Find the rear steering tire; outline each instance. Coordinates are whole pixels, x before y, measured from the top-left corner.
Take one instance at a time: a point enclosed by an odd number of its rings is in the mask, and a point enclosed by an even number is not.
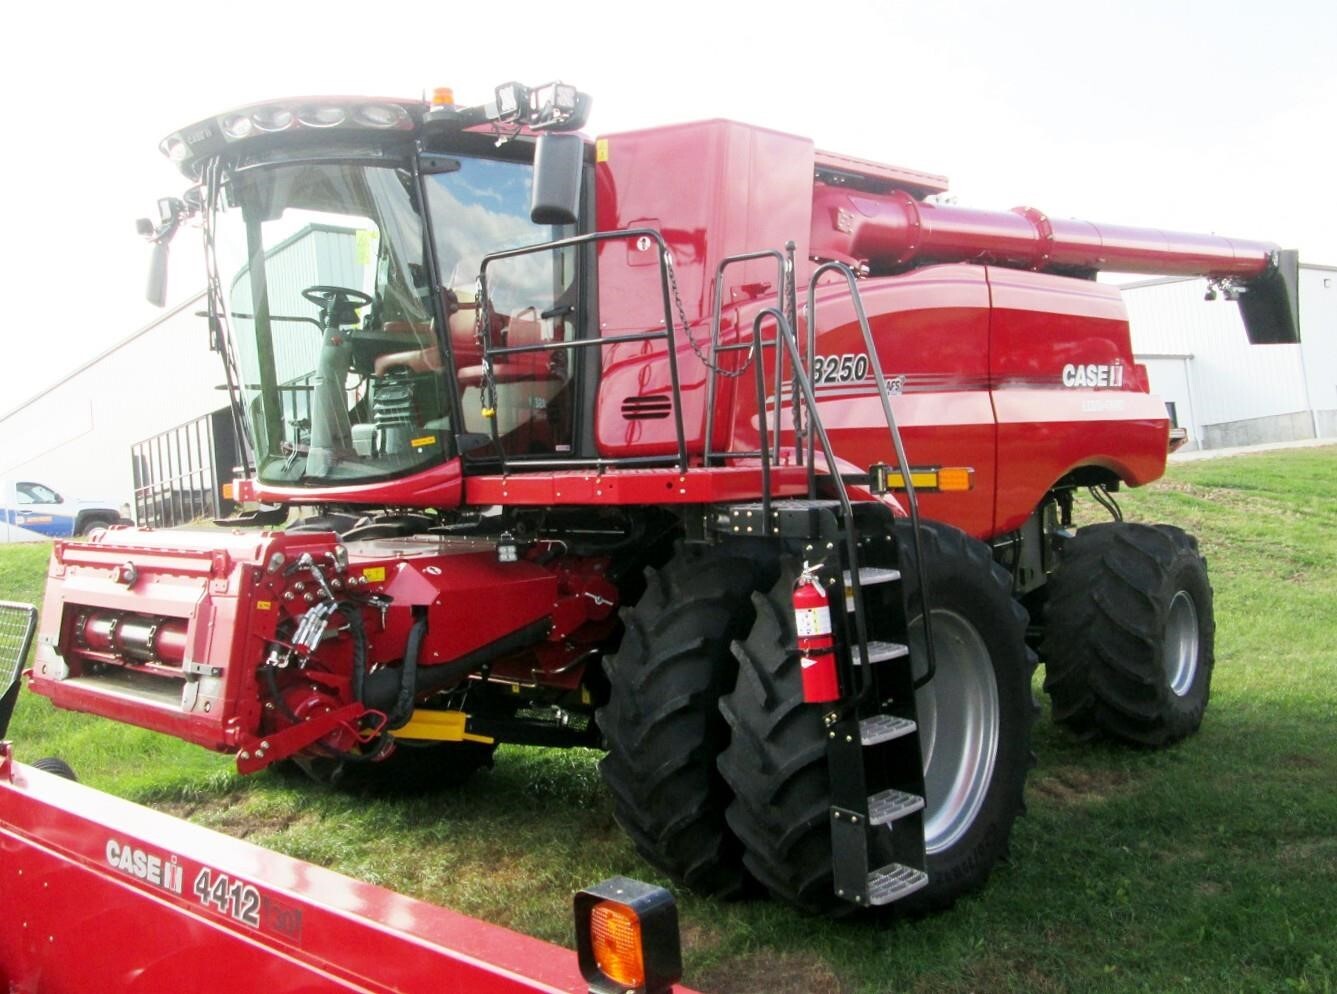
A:
[[[1102,734],[1137,745],[1161,748],[1197,731],[1209,700],[1214,654],[1214,615],[1206,564],[1195,539],[1177,527],[1119,522],[1087,526],[1065,545],[1058,569],[1050,582],[1046,635],[1042,649],[1046,664],[1045,688],[1051,697],[1054,719],[1084,738]]]
[[[924,521],[923,540],[934,625],[937,674],[916,696],[926,780],[925,833],[929,885],[895,905],[900,910],[922,911],[942,908],[983,884],[995,862],[1006,854],[1012,822],[1023,809],[1024,780],[1031,765],[1030,736],[1036,710],[1029,687],[1035,659],[1025,645],[1026,612],[1011,598],[1009,576],[993,563],[987,547],[949,526]],[[831,784],[821,707],[803,703],[791,594],[797,565],[790,562],[770,594],[753,596],[757,618],[746,640],[734,647],[741,666],[736,688],[720,705],[734,734],[718,765],[735,796],[728,810],[728,825],[744,844],[744,866],[778,898],[807,911],[840,913],[854,908],[834,895],[829,820]],[[898,525],[902,571],[914,606],[918,587],[908,526]],[[912,622],[911,640],[923,628]]]
[[[702,893],[728,895],[739,891],[743,879],[737,842],[727,830],[724,814],[731,795],[714,763],[728,739],[728,729],[718,711],[718,697],[733,684],[737,666],[729,650],[731,640],[745,635],[753,619],[749,597],[758,584],[770,580],[761,561],[739,554],[679,545],[672,559],[660,570],[646,569],[646,590],[633,609],[623,611],[625,630],[619,650],[604,662],[611,690],[608,703],[595,713],[608,750],[599,767],[613,798],[615,817],[644,859],[678,881]]]

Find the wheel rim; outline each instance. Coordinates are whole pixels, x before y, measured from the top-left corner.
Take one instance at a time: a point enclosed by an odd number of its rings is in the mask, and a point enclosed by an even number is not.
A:
[[[944,609],[932,612],[936,672],[933,679],[916,693],[919,731],[925,769],[925,847],[929,855],[953,846],[971,828],[987,796],[997,755],[1000,711],[996,680],[989,651],[977,629],[961,615]],[[922,621],[915,622],[911,634],[922,647]]]
[[[1163,650],[1163,665],[1171,691],[1180,698],[1186,694],[1193,683],[1197,670],[1199,642],[1197,610],[1192,598],[1186,590],[1178,590],[1170,604]]]

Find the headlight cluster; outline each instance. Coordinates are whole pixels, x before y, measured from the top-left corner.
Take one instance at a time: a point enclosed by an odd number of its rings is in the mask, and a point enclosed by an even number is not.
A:
[[[397,104],[360,104],[346,105],[322,102],[296,105],[281,105],[271,104],[226,115],[220,118],[220,127],[226,137],[233,140],[243,139],[258,133],[270,133],[289,129],[296,126],[322,129],[349,125],[366,128],[389,129],[412,127],[411,118],[405,108]]]
[[[169,136],[160,145],[161,151],[173,161],[180,164],[215,152],[228,143],[267,134],[304,128],[319,129],[347,128],[382,130],[412,130],[415,121],[407,107],[397,103],[326,100],[298,100],[267,103],[234,111],[207,120]]]

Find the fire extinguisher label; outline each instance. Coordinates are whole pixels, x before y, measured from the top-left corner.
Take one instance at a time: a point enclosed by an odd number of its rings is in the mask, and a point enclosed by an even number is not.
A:
[[[815,608],[801,609],[795,612],[796,629],[798,637],[812,637],[832,634],[832,621],[829,605]]]

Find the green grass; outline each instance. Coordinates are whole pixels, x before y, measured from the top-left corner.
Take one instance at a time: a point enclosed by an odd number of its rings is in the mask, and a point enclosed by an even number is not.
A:
[[[1158,485],[1120,496],[1129,519],[1174,522],[1200,535],[1216,590],[1217,662],[1211,706],[1201,733],[1163,753],[1075,743],[1044,719],[1036,728],[1039,763],[1028,784],[1029,815],[1013,831],[1013,859],[996,870],[984,891],[931,918],[835,923],[811,919],[765,901],[719,903],[679,894],[689,984],[723,994],[750,992],[1329,992],[1337,986],[1337,491],[1337,448],[1321,448],[1177,465]],[[309,860],[568,945],[569,892],[615,872],[655,880],[615,826],[592,752],[502,748],[496,768],[455,791],[411,798],[339,794],[271,773],[240,779],[227,760],[163,737],[50,708],[43,699],[24,695],[12,731],[21,759],[61,753],[87,782]],[[46,549],[0,549],[0,598],[38,599]]]

